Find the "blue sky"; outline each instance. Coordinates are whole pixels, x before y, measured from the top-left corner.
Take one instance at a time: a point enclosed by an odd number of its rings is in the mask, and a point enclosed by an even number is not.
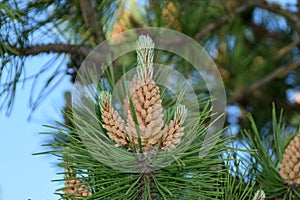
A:
[[[31,154],[45,150],[41,146],[49,137],[37,133],[48,130],[41,124],[53,124],[53,120],[61,120],[60,110],[64,105],[64,91],[72,89],[67,76],[61,83],[47,98],[33,114],[31,119],[28,123],[28,116],[30,112],[28,105],[32,81],[28,81],[24,86],[18,88],[16,99],[13,110],[8,119],[2,110],[0,114],[0,155],[1,159],[0,166],[0,200],[49,200],[58,199],[58,196],[53,194],[61,185],[56,182],[51,182],[51,180],[59,178],[56,174],[60,170],[55,166],[56,158],[49,156],[34,156]],[[39,56],[28,59],[30,60],[26,64],[27,74],[36,73],[36,70],[42,66],[52,56]],[[41,89],[41,85],[46,79],[44,74],[40,79],[37,85],[37,90]]]

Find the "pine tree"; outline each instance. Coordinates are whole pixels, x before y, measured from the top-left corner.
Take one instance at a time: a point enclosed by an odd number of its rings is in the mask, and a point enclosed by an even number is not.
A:
[[[230,199],[276,200],[300,199],[299,178],[299,64],[299,38],[300,4],[271,2],[263,0],[253,1],[231,0],[225,2],[220,0],[204,1],[146,1],[145,5],[141,5],[135,1],[93,0],[63,1],[31,1],[25,3],[13,0],[4,0],[0,5],[0,109],[11,112],[18,83],[29,78],[24,75],[26,61],[33,56],[44,54],[53,56],[51,62],[39,68],[34,78],[37,82],[40,74],[46,73],[58,66],[53,74],[49,73],[42,92],[29,98],[30,109],[35,110],[48,93],[58,84],[61,77],[70,76],[71,82],[75,82],[78,70],[84,59],[97,45],[114,34],[138,27],[153,26],[171,28],[187,35],[203,45],[216,62],[225,84],[229,100],[228,105],[238,107],[241,112],[237,124],[243,128],[236,136],[229,136],[230,129],[224,128],[221,138],[210,138],[216,141],[215,146],[204,150],[209,150],[205,156],[199,157],[199,151],[204,145],[204,139],[210,124],[208,119],[214,114],[207,99],[201,97],[209,95],[207,91],[199,91],[199,103],[202,107],[201,115],[191,121],[191,111],[169,92],[156,82],[152,66],[154,58],[165,64],[170,64],[181,73],[194,71],[186,61],[166,52],[158,52],[154,55],[154,44],[148,36],[141,36],[137,42],[137,53],[113,63],[109,69],[104,72],[105,83],[100,83],[94,99],[85,99],[87,105],[93,107],[98,112],[92,113],[85,106],[73,108],[68,92],[66,95],[67,105],[64,111],[64,122],[49,126],[53,140],[48,144],[52,149],[44,153],[51,154],[57,157],[61,171],[59,180],[63,185],[56,193],[63,199]],[[112,91],[118,78],[136,66],[135,76],[129,78],[122,113],[115,104]],[[64,56],[68,69],[63,70],[57,60]],[[277,108],[285,108],[286,115],[276,113]],[[197,78],[192,77],[194,84],[202,84]],[[187,138],[192,140],[183,150]],[[270,103],[275,102],[270,116]],[[126,38],[120,38],[120,43]]]

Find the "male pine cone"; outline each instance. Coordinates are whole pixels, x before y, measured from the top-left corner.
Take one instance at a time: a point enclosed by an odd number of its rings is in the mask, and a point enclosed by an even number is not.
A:
[[[280,165],[280,169],[279,173],[282,178],[283,179],[284,179],[287,184],[292,185],[299,185],[300,183],[300,135],[297,135],[290,143],[286,149],[283,155],[283,159]]]
[[[127,116],[126,123],[121,117],[112,107],[111,102],[111,94],[102,90],[99,96],[101,112],[101,116],[103,120],[103,128],[107,130],[107,133],[110,139],[114,141],[116,147],[125,146],[132,150],[134,146],[138,151],[141,147],[143,152],[148,151],[159,146],[164,150],[175,148],[175,145],[179,144],[184,134],[184,129],[183,125],[187,111],[186,107],[182,105],[178,105],[176,109],[174,119],[170,121],[169,125],[165,124],[162,103],[159,88],[153,78],[153,70],[154,44],[150,37],[142,35],[139,38],[137,42],[137,74],[132,79],[128,87],[129,92],[125,100],[125,112]]]

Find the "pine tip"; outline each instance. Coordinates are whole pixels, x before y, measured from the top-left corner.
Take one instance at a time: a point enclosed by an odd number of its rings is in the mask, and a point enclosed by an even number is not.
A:
[[[137,49],[136,47],[138,65],[137,70],[138,68],[137,74],[138,72],[138,78],[143,81],[145,81],[147,77],[148,78],[152,78],[153,74],[153,65],[154,51],[153,53],[154,47],[154,43],[152,39],[147,35],[140,35],[137,41]]]
[[[185,105],[182,105],[180,103],[176,109],[174,119],[176,121],[181,121],[179,122],[183,123],[187,115],[187,109]]]
[[[149,49],[149,48],[152,49],[154,48],[154,43],[150,36],[148,35],[143,35],[139,36],[139,37],[137,41],[137,50],[146,49],[144,48]]]

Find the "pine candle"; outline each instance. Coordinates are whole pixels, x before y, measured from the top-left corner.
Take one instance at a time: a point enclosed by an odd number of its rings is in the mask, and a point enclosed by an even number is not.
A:
[[[105,91],[100,92],[99,98],[100,100],[99,104],[101,109],[101,116],[103,120],[103,128],[105,128],[110,139],[114,141],[116,147],[125,146],[132,150],[132,143],[138,151],[141,145],[143,153],[154,149],[160,146],[162,151],[175,148],[175,145],[179,144],[184,134],[184,129],[183,125],[187,111],[186,107],[182,105],[177,106],[173,120],[170,121],[169,125],[165,125],[161,98],[159,88],[153,79],[153,70],[154,44],[150,37],[142,35],[139,38],[137,42],[137,74],[132,79],[129,85],[130,96],[125,99],[125,111],[127,115],[127,119],[126,124],[120,116],[118,112],[114,110],[111,104],[111,95],[109,92]]]

